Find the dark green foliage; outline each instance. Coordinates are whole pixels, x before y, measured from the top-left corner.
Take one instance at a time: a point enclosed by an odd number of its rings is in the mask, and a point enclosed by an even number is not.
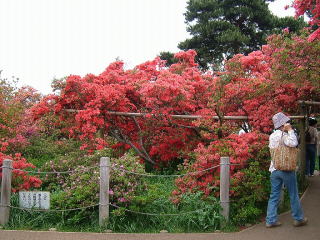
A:
[[[272,14],[268,8],[268,2],[272,2],[272,0],[241,0],[237,1],[231,0],[189,0],[185,17],[188,25],[187,30],[193,37],[178,44],[178,47],[183,50],[194,49],[198,52],[197,60],[201,67],[205,69],[211,66],[215,69],[219,68],[224,60],[230,58],[234,55],[240,53],[247,54],[255,50],[259,49],[262,45],[266,43],[266,37],[271,33],[276,32],[283,28],[290,27],[294,31],[302,27],[301,21],[294,20],[293,18],[286,18],[282,20]]]
[[[265,213],[268,199],[270,191],[270,172],[266,168],[266,166],[258,161],[252,161],[247,168],[242,170],[243,176],[232,188],[236,196],[232,197],[231,212],[231,221],[236,225],[244,226],[247,223],[254,223],[260,220],[260,217]]]
[[[81,151],[79,150],[80,146],[80,142],[72,139],[66,139],[58,140],[58,136],[53,136],[45,137],[41,135],[30,140],[30,144],[23,149],[22,152],[23,156],[31,163],[38,167],[42,167],[46,163],[50,161],[57,159],[62,156],[70,155],[72,152],[76,152],[80,154]]]
[[[301,18],[296,19],[293,17],[286,17],[282,18],[275,18],[275,27],[272,32],[273,33],[281,33],[282,30],[287,27],[291,33],[292,32],[298,33],[303,27],[307,27],[309,25]]]
[[[160,56],[159,54],[160,59],[165,60],[166,60],[166,66],[168,67],[175,63],[179,62],[178,61],[175,57],[174,59],[174,54],[170,52],[160,52]]]

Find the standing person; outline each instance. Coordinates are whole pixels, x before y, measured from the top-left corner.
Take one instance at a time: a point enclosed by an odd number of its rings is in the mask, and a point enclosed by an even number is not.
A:
[[[315,118],[310,117],[308,120],[309,124],[309,126],[306,133],[306,175],[309,176],[314,176],[315,163],[317,147],[318,135],[316,127],[317,121]]]
[[[294,220],[293,225],[297,227],[301,226],[306,225],[308,220],[304,216],[299,198],[297,185],[296,172],[294,171],[283,171],[275,169],[273,162],[271,161],[269,170],[271,173],[270,179],[271,181],[271,190],[270,197],[268,203],[266,222],[266,228],[277,227],[282,224],[278,221],[278,216],[277,211],[282,187],[283,183],[289,192],[291,208],[292,216]],[[299,144],[296,136],[289,122],[291,119],[281,112],[279,112],[272,117],[274,125],[275,131],[270,135],[269,142],[269,147],[270,149],[278,147],[281,140],[287,147],[295,147]]]

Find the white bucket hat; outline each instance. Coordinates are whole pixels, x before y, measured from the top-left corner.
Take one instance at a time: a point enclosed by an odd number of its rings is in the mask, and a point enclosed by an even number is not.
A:
[[[274,123],[274,128],[277,129],[279,128],[289,121],[290,121],[290,118],[285,115],[284,113],[280,112],[276,114],[272,117],[273,125]]]

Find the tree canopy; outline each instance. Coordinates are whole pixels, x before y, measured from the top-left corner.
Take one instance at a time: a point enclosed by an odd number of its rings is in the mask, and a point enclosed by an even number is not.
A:
[[[302,19],[296,21],[293,17],[279,18],[271,13],[268,7],[268,2],[272,2],[272,0],[258,0],[254,1],[248,0],[241,0],[237,1],[229,0],[188,0],[187,10],[185,14],[186,22],[188,26],[187,30],[192,36],[191,38],[179,43],[178,47],[183,50],[193,49],[197,51],[197,61],[203,69],[207,69],[210,64],[216,69],[225,60],[239,53],[246,54],[258,49],[266,42],[266,37],[272,33],[278,33],[283,29],[289,27],[291,31],[296,31],[302,28],[305,24]]]

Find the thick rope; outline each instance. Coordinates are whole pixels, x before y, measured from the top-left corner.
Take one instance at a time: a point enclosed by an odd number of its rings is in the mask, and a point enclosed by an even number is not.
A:
[[[85,171],[96,168],[99,168],[99,166],[95,166],[91,167],[88,167],[81,169],[65,171],[59,171],[47,172],[35,171],[31,171],[22,169],[18,169],[5,167],[0,167],[0,169],[5,168],[13,170],[22,171],[22,172],[38,174],[65,174],[77,172]]]
[[[64,209],[38,209],[34,208],[28,209],[30,208],[25,208],[17,207],[9,205],[0,205],[2,207],[9,207],[13,209],[15,209],[27,211],[45,212],[60,212],[73,211],[86,209],[94,207],[99,206],[99,204],[94,204],[96,205],[91,205],[83,207],[76,208]]]
[[[120,208],[122,208],[124,211],[133,213],[142,215],[153,216],[179,216],[193,213],[198,212],[204,210],[206,209],[198,209],[193,211],[185,212],[177,214],[173,214],[157,213],[150,213],[135,211],[121,207],[117,206],[118,205],[112,204],[110,203],[109,205],[119,209]]]

